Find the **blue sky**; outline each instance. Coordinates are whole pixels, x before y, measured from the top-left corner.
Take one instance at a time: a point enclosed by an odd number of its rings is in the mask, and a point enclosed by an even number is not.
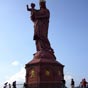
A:
[[[50,22],[49,27],[49,33],[48,35],[51,45],[55,52],[56,57],[58,61],[65,65],[64,70],[65,77],[67,81],[67,86],[69,86],[70,80],[73,77],[76,83],[76,85],[78,85],[82,78],[86,78],[88,82],[88,0],[47,0],[47,8],[50,10],[51,14]],[[20,81],[19,74],[23,74],[25,70],[22,69],[24,68],[26,63],[30,61],[33,57],[33,55],[36,51],[35,46],[35,41],[33,41],[33,32],[34,34],[33,24],[31,20],[30,19],[30,13],[26,11],[26,5],[32,3],[30,2],[34,2],[36,5],[37,10],[39,8],[38,1],[39,0],[0,0],[0,83],[2,83],[9,79],[18,76],[19,81]]]

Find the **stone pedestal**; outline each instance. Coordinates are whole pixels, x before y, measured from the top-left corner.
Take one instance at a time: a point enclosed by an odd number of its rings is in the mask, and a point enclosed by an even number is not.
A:
[[[49,51],[40,51],[36,53],[35,52],[33,60],[26,64],[25,69],[26,67],[26,80],[27,88],[61,88],[61,82],[64,78],[63,69],[64,66],[60,63],[57,61],[56,60],[56,59],[53,53]]]

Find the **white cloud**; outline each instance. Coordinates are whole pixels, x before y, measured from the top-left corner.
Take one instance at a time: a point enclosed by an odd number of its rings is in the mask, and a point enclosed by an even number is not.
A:
[[[72,80],[70,79],[74,78],[70,75],[66,75],[64,76],[65,80],[70,81]]]
[[[66,81],[66,86],[69,88],[70,88],[71,78],[72,80],[73,76],[68,74],[67,73],[64,77],[64,78]]]
[[[17,61],[13,61],[11,64],[14,66],[18,66],[19,64],[19,62]]]
[[[6,82],[12,83],[14,81],[20,82],[24,82],[25,78],[25,69],[23,67],[19,72],[10,77]]]

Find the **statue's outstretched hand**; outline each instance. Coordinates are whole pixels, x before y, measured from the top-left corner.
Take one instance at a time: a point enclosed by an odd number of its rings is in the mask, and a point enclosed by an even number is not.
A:
[[[27,9],[28,12],[29,10],[29,9],[28,5],[26,5]]]

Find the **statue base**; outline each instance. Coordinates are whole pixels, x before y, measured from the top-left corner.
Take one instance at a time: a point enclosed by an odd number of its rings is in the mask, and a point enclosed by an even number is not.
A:
[[[26,88],[61,88],[61,87],[62,83],[61,85],[63,79],[64,79],[63,69],[64,65],[63,65],[57,61],[56,62],[56,58],[52,52],[46,51],[40,51],[36,53],[35,52],[33,60],[26,64],[25,69],[26,67]]]

